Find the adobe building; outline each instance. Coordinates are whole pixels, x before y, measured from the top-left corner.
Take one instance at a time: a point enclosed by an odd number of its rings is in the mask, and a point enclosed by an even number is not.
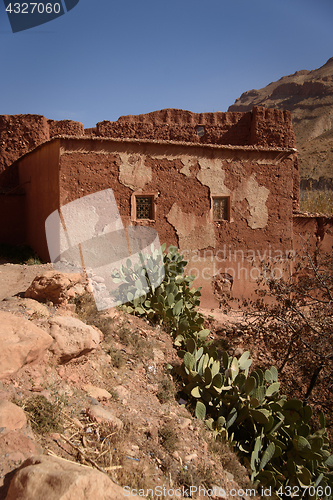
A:
[[[234,296],[250,295],[260,272],[260,261],[269,259],[278,275],[282,263],[287,263],[301,240],[294,233],[306,235],[309,220],[296,213],[299,209],[299,172],[290,112],[257,107],[251,112],[221,112],[197,114],[180,110],[168,109],[143,115],[122,117],[116,122],[99,122],[94,129],[84,129],[81,123],[69,121],[58,122],[35,115],[0,116],[0,204],[2,215],[1,242],[28,243],[45,261],[49,260],[45,231],[45,221],[50,214],[71,201],[112,187],[124,227],[141,225],[156,229],[161,243],[177,246],[189,262],[187,272],[196,275],[195,286],[202,286],[202,307],[219,307],[221,297],[231,291]],[[325,246],[332,247],[332,219],[321,221],[321,233],[313,236],[314,245],[325,239]],[[318,221],[311,220],[311,232]]]

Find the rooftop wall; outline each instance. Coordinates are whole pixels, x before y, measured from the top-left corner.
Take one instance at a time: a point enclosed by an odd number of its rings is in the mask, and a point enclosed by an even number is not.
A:
[[[167,109],[146,114],[133,116],[132,115],[120,117],[117,122],[104,121],[98,123],[94,132],[96,136],[105,137],[132,138],[179,141],[206,144],[235,145],[242,146],[249,145],[275,147],[295,147],[295,138],[292,126],[291,114],[287,111],[274,110],[262,108],[254,108],[252,112],[225,112],[203,113],[199,114],[176,109]],[[198,133],[198,127],[202,127],[202,137]]]
[[[17,173],[17,169],[10,169],[4,173],[7,168],[20,157],[32,150],[40,144],[58,135],[84,135],[84,128],[81,123],[68,120],[56,121],[47,119],[43,116],[37,115],[23,114],[25,115],[0,115],[0,187],[16,187],[18,182]]]
[[[273,110],[262,108],[254,108],[252,112],[225,112],[203,113],[199,114],[176,109],[167,109],[145,114],[133,116],[122,116],[116,122],[106,121],[99,122],[96,127],[84,130],[83,125],[79,122],[68,120],[57,121],[48,119],[40,115],[0,115],[0,187],[12,188],[17,186],[17,172],[15,168],[4,173],[17,159],[35,148],[40,144],[56,136],[92,136],[117,138],[159,140],[169,140],[188,143],[248,146],[281,147],[295,147],[295,138],[292,126],[291,115],[288,111]],[[202,127],[200,134],[198,134],[198,127]]]

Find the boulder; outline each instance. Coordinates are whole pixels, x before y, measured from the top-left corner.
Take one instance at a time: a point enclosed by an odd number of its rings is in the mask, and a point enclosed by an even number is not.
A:
[[[68,362],[70,359],[78,357],[87,353],[98,347],[103,338],[102,334],[97,328],[87,325],[80,320],[69,316],[56,316],[48,320],[49,332],[54,341],[49,350],[58,356],[60,363]]]
[[[50,312],[47,306],[44,305],[33,299],[27,298],[21,298],[19,301],[19,305],[22,305],[25,310],[28,314],[35,314],[40,317],[48,317],[50,316]]]
[[[0,311],[0,379],[13,374],[19,370],[24,365],[39,361],[45,354],[47,350],[51,345],[53,341],[52,337],[43,330],[32,323],[28,320],[15,316],[8,312]]]
[[[16,430],[3,429],[0,433],[0,462],[3,467],[8,460],[18,460],[23,461],[31,456],[41,453],[43,453],[43,448],[35,440],[29,427]],[[14,468],[7,463],[11,470]]]
[[[9,401],[4,400],[0,400],[0,428],[6,428],[12,430],[20,429],[24,427],[27,423],[26,415],[23,409]]]
[[[78,273],[62,273],[52,270],[54,271],[48,271],[35,277],[29,288],[25,291],[25,297],[34,299],[40,302],[52,301],[55,304],[67,304],[68,300],[76,295],[84,292],[84,288],[80,289],[80,288],[74,289],[75,286],[82,281],[82,275]]]
[[[83,386],[83,388],[87,393],[90,397],[94,398],[97,400],[107,400],[111,398],[112,397],[110,393],[106,390],[102,388],[97,387],[90,384],[88,384]]]
[[[42,455],[28,458],[18,469],[11,481],[5,500],[42,500],[46,499],[51,500],[99,500],[124,500],[124,491],[122,487],[116,484],[105,474],[95,469],[70,462],[60,458]]]

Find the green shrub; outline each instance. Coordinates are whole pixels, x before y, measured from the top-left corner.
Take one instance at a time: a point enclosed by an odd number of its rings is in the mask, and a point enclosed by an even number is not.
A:
[[[256,486],[271,487],[277,498],[282,499],[290,492],[294,498],[316,499],[320,497],[324,500],[332,499],[333,485],[333,455],[330,454],[324,416],[321,414],[321,428],[313,433],[309,424],[312,414],[312,407],[296,399],[289,400],[281,394],[277,370],[274,366],[264,372],[259,369],[249,372],[252,362],[249,352],[244,352],[240,358],[231,357],[224,351],[219,353],[207,340],[210,331],[202,329],[203,318],[195,309],[200,303],[200,289],[190,288],[195,277],[182,275],[187,263],[172,245],[163,257],[165,273],[164,281],[155,289],[149,281],[146,270],[128,260],[126,265],[113,275],[114,282],[121,283],[118,292],[120,301],[128,312],[147,317],[168,327],[183,363],[173,370],[180,378],[184,391],[195,404],[195,415],[204,421],[217,439],[226,440],[236,448],[242,456]],[[160,273],[161,255],[152,245],[152,257],[141,256],[141,260],[156,277]],[[159,435],[165,447],[170,437],[163,429]],[[149,282],[149,289],[143,293],[143,277]]]
[[[200,304],[201,288],[196,289],[192,287],[195,276],[183,276],[184,270],[187,263],[178,252],[176,247],[170,246],[167,253],[163,254],[163,262],[165,275],[161,284],[155,289],[150,280],[146,268],[150,270],[156,280],[162,277],[161,270],[162,253],[167,245],[163,244],[160,251],[151,246],[152,256],[140,255],[142,265],[134,264],[128,258],[126,265],[121,267],[120,271],[115,271],[112,276],[114,283],[121,283],[116,293],[119,305],[124,304],[122,307],[128,312],[147,317],[152,321],[164,325],[174,337],[176,346],[182,346],[187,338],[194,337],[199,344],[204,342],[210,331],[202,330],[203,316],[196,311],[196,307]],[[146,282],[148,283],[148,290],[144,291]]]
[[[185,393],[196,400],[195,415],[199,418],[205,420],[208,427],[217,437],[227,440],[238,449],[251,473],[251,480],[266,487],[271,487],[273,491],[278,492],[277,497],[282,498],[282,493],[287,486],[304,498],[316,498],[320,496],[328,500],[333,492],[333,456],[329,451],[329,445],[323,413],[321,417],[321,428],[313,433],[309,424],[312,413],[311,407],[296,399],[287,400],[285,396],[281,395],[277,369],[272,367],[264,372],[259,369],[248,374],[252,362],[248,352],[244,352],[240,359],[229,357],[225,351],[220,364],[215,347],[202,347],[198,348],[193,340],[188,340],[186,351],[180,353],[183,358],[183,364],[175,370],[182,379]],[[318,493],[317,497],[310,494],[314,491]]]

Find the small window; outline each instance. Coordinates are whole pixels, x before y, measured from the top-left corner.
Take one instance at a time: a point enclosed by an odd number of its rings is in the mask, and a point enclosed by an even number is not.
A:
[[[213,197],[212,201],[213,209],[213,221],[229,220],[230,206],[229,197],[225,196],[226,197]]]
[[[205,134],[205,129],[204,127],[199,125],[197,131],[198,135],[200,138],[204,136]]]
[[[136,203],[136,219],[138,220],[147,219],[151,220],[154,218],[153,213],[153,196],[137,196],[135,197]]]

